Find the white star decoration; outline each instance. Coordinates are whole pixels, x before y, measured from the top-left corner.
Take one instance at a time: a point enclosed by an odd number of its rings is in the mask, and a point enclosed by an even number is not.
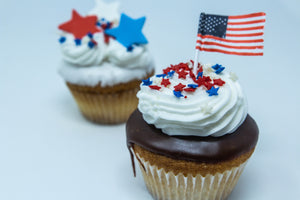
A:
[[[230,77],[229,78],[233,81],[237,81],[238,79],[237,75],[235,73],[231,72],[230,73]]]
[[[205,104],[200,107],[201,108],[201,112],[204,114],[210,114],[212,111],[213,107],[208,105],[206,102]]]
[[[95,8],[90,11],[89,14],[90,15],[97,15],[98,19],[100,20],[103,18],[111,22],[114,22],[114,24],[118,24],[120,18],[120,14],[119,10],[120,4],[119,2],[106,3],[101,0],[96,0],[96,4]]]

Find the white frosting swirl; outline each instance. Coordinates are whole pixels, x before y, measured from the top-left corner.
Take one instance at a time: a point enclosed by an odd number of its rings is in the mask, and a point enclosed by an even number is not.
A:
[[[134,45],[132,51],[127,51],[127,49],[121,44],[118,41],[114,40],[110,40],[109,46],[108,46],[106,54],[107,60],[112,63],[121,67],[132,68],[140,68],[144,66],[145,64],[147,65],[152,62],[152,57],[149,52],[147,46],[148,45],[139,45],[141,46]]]
[[[154,65],[152,62],[148,63],[148,66],[143,68],[137,68],[131,69],[119,67],[112,63],[104,62],[100,65],[97,65],[85,67],[80,67],[70,64],[66,62],[62,62],[59,69],[59,73],[67,82],[75,84],[82,85],[95,86],[100,83],[101,87],[112,86],[121,83],[125,83],[135,79],[141,79],[154,70]]]
[[[211,65],[204,65],[204,76],[210,75],[212,79],[216,79],[220,78],[227,83],[219,87],[218,95],[214,96],[209,96],[204,86],[200,86],[193,92],[187,92],[183,91],[182,94],[187,96],[187,98],[178,98],[173,95],[174,86],[180,83],[187,85],[188,84],[195,84],[188,74],[186,79],[179,78],[177,73],[170,79],[171,85],[165,87],[160,85],[162,79],[154,76],[149,79],[153,81],[153,85],[161,86],[161,90],[154,90],[147,86],[141,85],[141,89],[137,95],[139,99],[138,109],[142,112],[143,117],[148,124],[154,124],[156,128],[160,128],[165,133],[169,135],[183,135],[187,136],[191,135],[196,136],[213,136],[218,137],[235,131],[241,124],[244,120],[247,114],[247,105],[245,96],[239,83],[233,78],[231,74],[224,72],[217,74],[212,70]]]
[[[105,56],[106,50],[106,45],[104,42],[104,37],[102,32],[98,33],[94,33],[93,38],[97,43],[98,44],[91,48],[87,45],[90,40],[91,39],[86,36],[81,40],[81,45],[76,45],[74,36],[71,34],[66,33],[65,36],[66,39],[64,43],[61,44],[61,49],[63,57],[64,60],[72,64],[83,66],[99,65],[103,60]]]

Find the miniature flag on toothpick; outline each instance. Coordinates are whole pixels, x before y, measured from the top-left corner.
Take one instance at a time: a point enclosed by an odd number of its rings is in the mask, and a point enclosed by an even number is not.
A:
[[[258,12],[260,13],[255,13],[243,15],[231,16],[213,15],[209,14],[201,13],[199,23],[196,47],[196,54],[195,58],[194,67],[198,65],[198,57],[199,51],[216,52],[235,55],[252,56],[263,56],[263,33],[265,22],[265,18],[266,14],[263,12]]]

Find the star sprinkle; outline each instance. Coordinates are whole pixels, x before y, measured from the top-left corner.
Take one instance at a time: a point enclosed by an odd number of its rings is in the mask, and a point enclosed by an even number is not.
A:
[[[142,30],[144,23],[146,19],[147,18],[143,17],[137,19],[133,19],[123,13],[121,16],[121,18],[119,26],[115,28],[105,30],[105,33],[116,38],[117,41],[127,48],[131,47],[134,44],[144,44],[148,43],[147,39],[145,37],[142,32]]]
[[[238,79],[238,77],[235,73],[231,72],[230,73],[230,77],[229,78],[233,81],[237,81]]]
[[[177,84],[179,85],[174,86],[175,91],[182,91],[183,89],[186,85],[184,85],[181,83]]]
[[[206,91],[209,95],[209,96],[218,95],[218,93],[217,93],[219,89],[220,88],[211,87],[210,89]]]
[[[213,66],[212,67],[215,71],[216,74],[219,74],[226,68],[224,67],[223,66],[219,64],[216,64]]]
[[[163,78],[167,75],[165,74],[159,74],[157,75],[155,76],[157,77],[161,77]]]
[[[178,78],[181,78],[186,79],[186,75],[189,73],[184,71],[185,70],[181,70],[177,72],[178,74]]]
[[[61,43],[64,43],[66,41],[66,37],[62,36],[61,38],[60,36],[59,43],[63,44]]]
[[[213,80],[214,84],[214,85],[223,86],[225,84],[225,80],[224,82],[223,80],[219,78],[220,79],[215,79]]]
[[[97,43],[93,40],[92,40],[88,42],[88,46],[92,49]]]
[[[198,80],[200,76],[202,79],[203,75],[203,70],[202,72],[198,72],[197,77]]]
[[[149,85],[150,88],[156,90],[160,90],[162,88],[156,85]]]
[[[151,82],[150,78],[149,78],[145,80],[142,80],[144,86],[148,86],[152,84],[152,80]]]
[[[173,90],[173,93],[177,98],[184,97],[181,92],[182,91],[177,91]]]
[[[89,33],[93,34],[97,32],[98,32],[102,31],[96,26],[97,18],[96,16],[89,16],[83,17],[75,10],[72,11],[72,16],[71,20],[68,21],[58,26],[60,27],[57,27],[61,30],[65,31],[74,35],[75,39],[80,39]]]
[[[188,84],[187,86],[191,88],[195,88],[194,89],[198,87],[198,85],[196,84]]]
[[[183,90],[187,92],[193,92],[197,89],[195,88],[184,88]]]
[[[94,9],[89,12],[90,15],[97,15],[98,19],[100,19],[104,18],[109,21],[114,21],[114,22],[119,20],[120,14],[119,10],[120,4],[120,3],[116,1],[117,2],[108,3],[104,2],[101,0],[96,0],[96,5]]]
[[[80,46],[81,44],[81,39],[75,39],[74,41],[76,45],[76,46]]]
[[[170,79],[162,79],[161,84],[162,85],[166,87],[171,84],[169,80]]]
[[[176,71],[171,71],[166,74],[168,74],[167,77],[169,78],[173,76],[175,72]]]

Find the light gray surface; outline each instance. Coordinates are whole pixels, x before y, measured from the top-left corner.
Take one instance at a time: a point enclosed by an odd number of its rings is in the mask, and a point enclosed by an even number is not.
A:
[[[130,157],[125,144],[125,125],[111,126],[103,126],[92,124],[83,119],[63,81],[57,74],[57,68],[60,56],[57,32],[57,25],[69,19],[73,7],[83,14],[88,12],[95,4],[91,1],[63,1],[59,0],[45,1],[32,0],[24,1],[8,1],[0,0],[0,7],[0,200],[68,200],[97,199],[148,200],[152,199],[146,190],[139,170],[136,179],[132,174]],[[270,1],[253,0],[249,1],[140,1],[122,1],[122,10],[132,17],[148,16],[144,31],[150,43],[150,47],[156,60],[157,69],[189,59],[193,60],[198,17],[200,12],[230,15],[262,11],[267,12],[267,20],[265,32],[265,55],[261,57],[244,57],[225,55],[214,53],[204,53],[199,56],[205,62],[218,62],[237,73],[248,97],[250,114],[256,119],[260,129],[260,136],[256,151],[247,166],[229,200],[266,200],[297,199],[300,195],[300,151],[299,147],[300,133],[298,126],[299,114],[299,80],[300,67],[298,63],[300,42],[300,16],[299,12],[300,4],[299,0],[289,1],[280,0]]]

